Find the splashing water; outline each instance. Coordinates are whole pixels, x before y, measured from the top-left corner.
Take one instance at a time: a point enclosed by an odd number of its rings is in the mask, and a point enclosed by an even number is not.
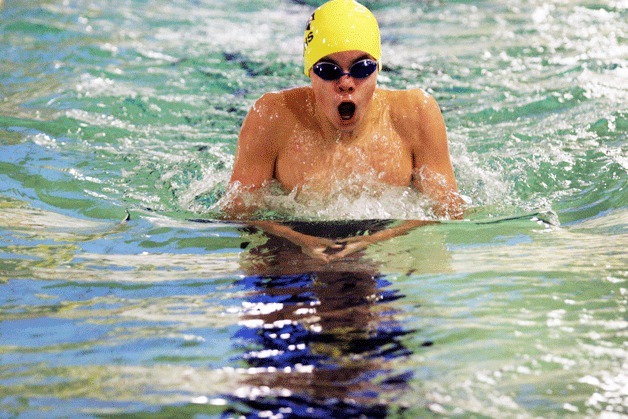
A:
[[[305,188],[299,191],[296,189],[287,194],[282,190],[281,186],[275,183],[270,184],[263,193],[263,204],[268,209],[257,215],[263,218],[318,220],[349,219],[357,220],[364,219],[436,219],[431,209],[431,202],[412,188],[383,186],[365,182],[360,178],[355,179],[350,177],[341,181],[335,182],[331,191],[322,196],[317,192],[310,192]],[[254,201],[256,197],[251,197],[250,200]]]

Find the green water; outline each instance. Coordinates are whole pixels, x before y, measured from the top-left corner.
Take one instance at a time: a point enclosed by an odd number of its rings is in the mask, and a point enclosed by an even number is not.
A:
[[[393,88],[424,87],[437,98],[446,120],[452,157],[461,192],[473,201],[464,221],[435,224],[371,247],[363,254],[328,265],[319,265],[294,250],[242,225],[190,221],[214,218],[231,169],[239,127],[249,107],[263,92],[307,84],[300,71],[301,33],[317,1],[162,1],[6,0],[0,16],[0,417],[96,417],[122,415],[174,417],[370,417],[621,417],[628,414],[627,318],[628,178],[626,98],[628,90],[627,2],[623,1],[482,1],[368,2],[381,23],[384,54],[379,86]],[[418,218],[423,212],[420,198],[391,190],[379,199],[339,197],[326,208],[309,208],[280,193],[272,197],[279,213],[310,219]]]

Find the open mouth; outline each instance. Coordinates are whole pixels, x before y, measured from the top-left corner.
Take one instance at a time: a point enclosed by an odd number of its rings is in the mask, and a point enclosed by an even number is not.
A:
[[[352,102],[342,102],[338,107],[338,111],[341,119],[344,120],[349,120],[354,116],[356,108],[356,105]]]

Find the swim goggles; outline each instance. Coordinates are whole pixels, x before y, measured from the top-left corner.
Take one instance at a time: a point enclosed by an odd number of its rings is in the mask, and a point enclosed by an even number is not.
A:
[[[364,59],[354,63],[350,68],[348,72],[344,72],[340,66],[329,62],[319,62],[312,67],[312,71],[319,77],[324,80],[329,81],[336,80],[346,75],[347,75],[353,78],[361,79],[366,78],[375,72],[378,66],[376,61],[369,59]]]

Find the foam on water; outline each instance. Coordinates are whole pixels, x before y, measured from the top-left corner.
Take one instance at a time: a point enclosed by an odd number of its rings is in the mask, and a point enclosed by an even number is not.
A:
[[[356,219],[431,219],[435,218],[431,210],[430,202],[411,188],[376,188],[360,183],[358,188],[352,180],[347,180],[348,185],[337,184],[338,191],[334,191],[324,198],[302,200],[295,191],[287,195],[278,191],[270,194],[263,200],[276,217],[299,218],[314,220]]]

